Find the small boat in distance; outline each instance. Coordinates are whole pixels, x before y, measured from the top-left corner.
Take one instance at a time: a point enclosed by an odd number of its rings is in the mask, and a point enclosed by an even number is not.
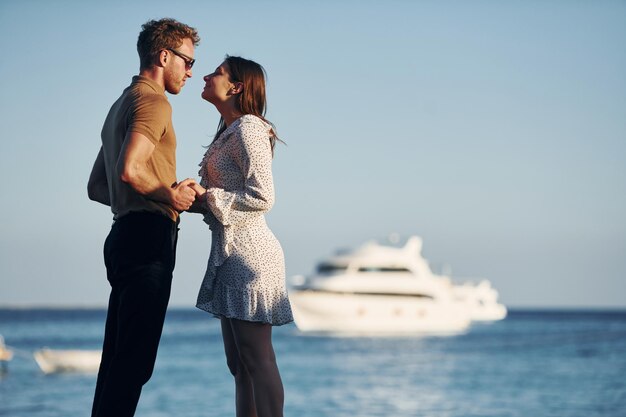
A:
[[[506,308],[497,302],[497,293],[486,280],[477,285],[470,284],[455,285],[448,276],[433,274],[426,259],[421,256],[422,239],[412,235],[403,247],[381,245],[373,240],[356,249],[340,252],[318,263],[316,273],[310,276],[294,276],[290,286],[290,297],[296,325],[302,332],[315,332],[371,334],[452,334],[465,331],[473,320],[498,320],[506,317]]]
[[[33,355],[40,369],[46,374],[63,372],[96,373],[99,367],[101,359],[101,350],[54,350],[45,348],[35,351]]]
[[[2,335],[0,335],[0,372],[6,371],[7,367],[7,363],[13,358],[13,353],[5,344],[4,339]]]

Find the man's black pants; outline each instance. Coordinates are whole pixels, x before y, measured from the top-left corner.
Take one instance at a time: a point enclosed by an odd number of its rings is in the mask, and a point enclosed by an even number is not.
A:
[[[164,215],[142,212],[127,214],[115,222],[104,244],[104,258],[111,290],[106,322],[102,359],[98,375],[91,417],[130,417],[134,415],[143,385],[151,378],[170,294],[172,275],[174,267],[178,228],[176,223]]]

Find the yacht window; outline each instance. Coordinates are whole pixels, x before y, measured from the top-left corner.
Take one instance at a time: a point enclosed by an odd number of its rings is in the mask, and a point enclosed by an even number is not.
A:
[[[336,265],[330,264],[320,264],[317,269],[318,273],[327,273],[325,274],[337,273],[346,271],[347,267],[347,266]]]
[[[397,272],[406,273],[411,271],[406,268],[400,267],[360,267],[358,272],[390,272],[394,273]]]

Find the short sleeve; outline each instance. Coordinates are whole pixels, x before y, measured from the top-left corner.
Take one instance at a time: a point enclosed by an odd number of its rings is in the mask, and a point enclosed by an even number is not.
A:
[[[171,106],[167,99],[164,95],[151,94],[143,97],[136,104],[129,114],[129,126],[128,131],[140,133],[148,138],[152,143],[156,145],[166,133],[170,122],[172,113]]]

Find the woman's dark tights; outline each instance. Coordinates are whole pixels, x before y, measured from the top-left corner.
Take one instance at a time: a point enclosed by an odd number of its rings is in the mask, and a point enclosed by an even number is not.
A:
[[[229,368],[235,379],[236,391],[236,417],[283,417],[284,391],[271,340],[272,325],[268,324],[222,318],[221,323],[227,363]]]

